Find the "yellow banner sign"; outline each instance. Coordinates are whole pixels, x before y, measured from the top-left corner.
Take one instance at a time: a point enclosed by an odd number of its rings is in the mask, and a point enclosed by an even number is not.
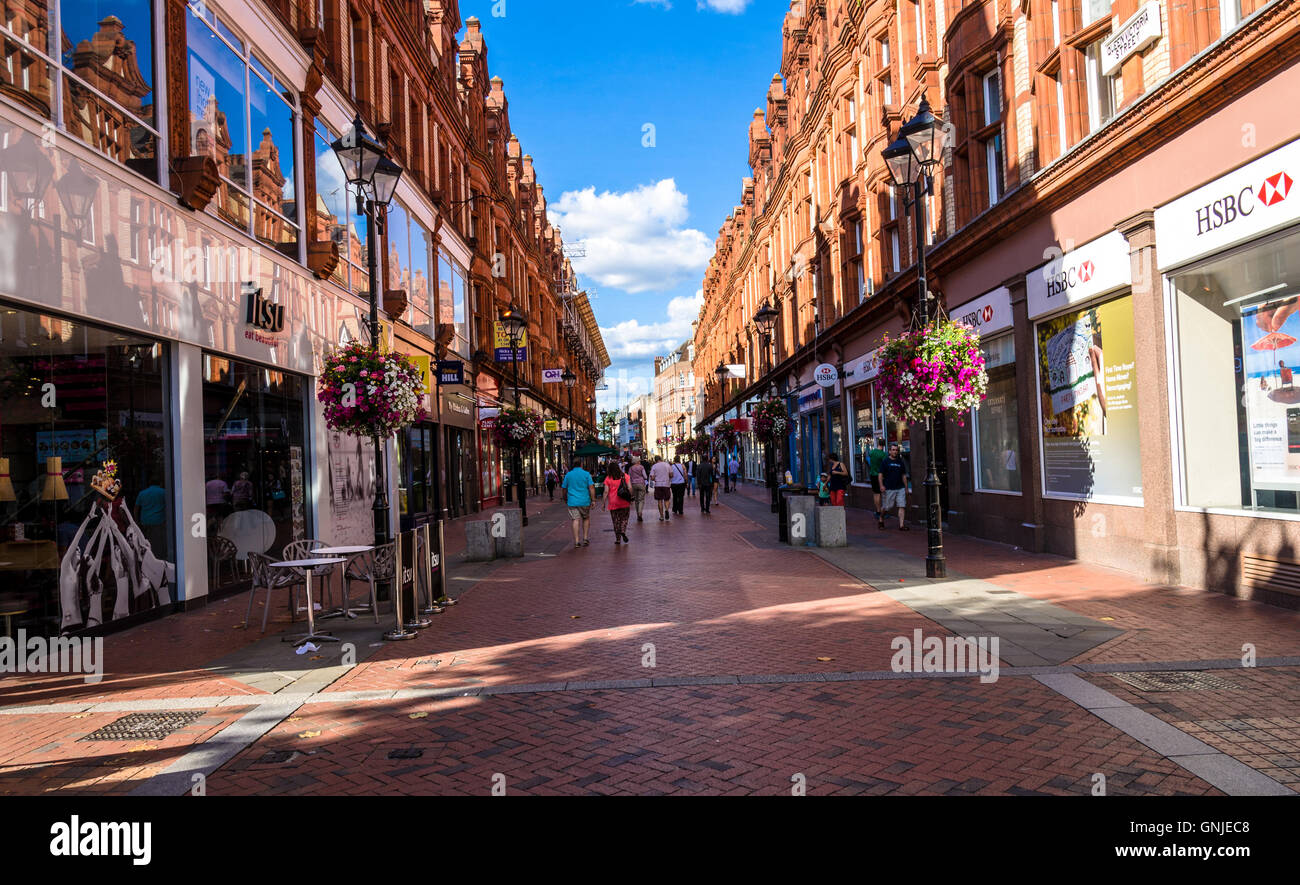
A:
[[[500,349],[508,349],[512,346],[510,334],[504,323],[498,321],[494,323],[494,347]],[[519,337],[517,342],[514,346],[521,349],[528,347],[528,336],[527,329],[524,329],[519,332]]]
[[[546,420],[544,423],[544,432],[555,432],[559,430],[559,420]]]

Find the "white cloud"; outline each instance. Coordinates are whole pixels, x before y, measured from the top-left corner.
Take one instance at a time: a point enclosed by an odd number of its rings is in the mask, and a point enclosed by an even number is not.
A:
[[[694,296],[681,296],[671,299],[667,306],[667,321],[643,324],[635,319],[626,320],[610,327],[601,326],[600,331],[612,361],[624,359],[646,359],[667,354],[692,336],[691,324],[698,318],[699,311],[703,304],[703,291],[699,290]]]
[[[632,191],[596,193],[595,187],[565,193],[550,208],[551,221],[561,229],[566,243],[585,241],[586,257],[573,259],[576,271],[600,284],[633,293],[672,288],[691,277],[702,275],[713,253],[713,242],[701,231],[683,227],[688,216],[688,196],[680,191],[671,177],[652,185],[643,185]]]
[[[707,9],[717,12],[732,14],[739,14],[744,12],[751,0],[698,0],[697,9]]]

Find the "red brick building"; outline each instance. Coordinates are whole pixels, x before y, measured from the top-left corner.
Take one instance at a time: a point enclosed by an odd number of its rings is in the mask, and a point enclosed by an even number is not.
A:
[[[866,440],[883,436],[919,454],[924,430],[892,422],[875,395],[872,354],[885,334],[907,326],[917,289],[914,224],[885,183],[880,153],[925,94],[946,125],[947,145],[927,217],[929,284],[951,315],[979,324],[990,369],[990,397],[975,416],[940,428],[946,521],[952,529],[1131,569],[1151,579],[1215,588],[1288,605],[1300,604],[1300,461],[1300,414],[1289,378],[1300,320],[1293,319],[1300,203],[1292,196],[1300,131],[1281,109],[1300,86],[1296,2],[1091,0],[835,2],[794,3],[783,27],[783,64],[750,128],[752,180],[746,180],[705,279],[705,304],[697,338],[697,375],[721,362],[747,364],[750,377],[710,392],[704,423],[739,414],[773,389],[789,403],[793,434],[781,457],[805,481],[819,470],[828,451],[839,451],[855,472],[851,504],[870,507],[864,456]],[[765,303],[779,312],[774,345],[766,361],[754,316]],[[833,388],[813,384],[812,369],[827,362],[838,371]]]

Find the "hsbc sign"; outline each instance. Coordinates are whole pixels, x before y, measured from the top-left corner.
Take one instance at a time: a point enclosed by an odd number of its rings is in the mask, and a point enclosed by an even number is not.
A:
[[[1119,231],[1113,231],[1049,262],[1026,276],[1027,298],[1029,318],[1033,319],[1069,306],[1132,285],[1130,252],[1127,240]]]
[[[1155,217],[1157,260],[1161,270],[1219,251],[1300,221],[1300,193],[1296,193],[1296,176],[1300,174],[1300,142],[1293,142],[1156,210]]]
[[[1010,290],[1005,287],[1001,287],[978,298],[950,310],[949,315],[953,320],[970,326],[985,338],[1012,327],[1013,323],[1010,294]]]

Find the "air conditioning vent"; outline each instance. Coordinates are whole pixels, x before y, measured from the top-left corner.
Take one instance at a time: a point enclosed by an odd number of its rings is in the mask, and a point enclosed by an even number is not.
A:
[[[1244,587],[1272,591],[1300,597],[1300,562],[1276,559],[1270,557],[1246,555],[1241,560],[1241,582]]]

